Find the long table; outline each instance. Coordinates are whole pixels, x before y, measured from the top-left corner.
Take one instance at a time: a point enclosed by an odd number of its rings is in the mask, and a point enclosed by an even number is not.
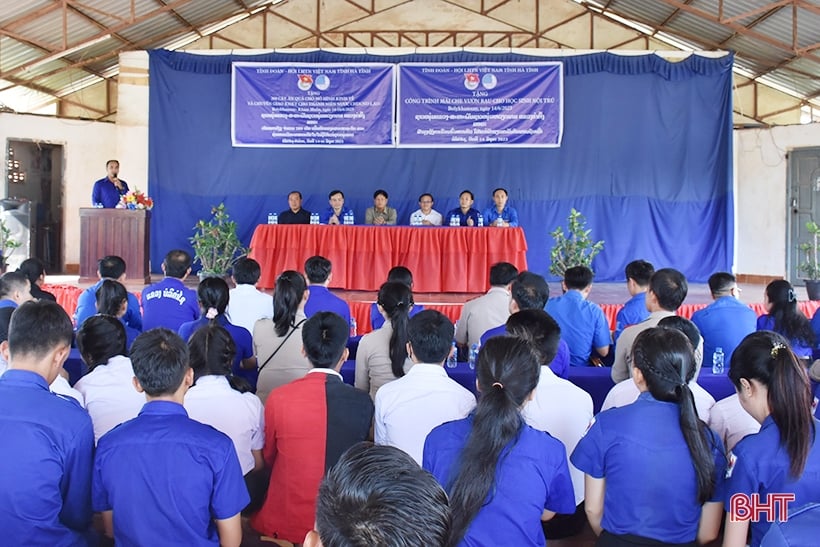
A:
[[[351,290],[377,290],[385,282],[388,272],[393,266],[402,265],[410,269],[414,277],[414,292],[468,292],[479,293],[487,290],[489,269],[492,264],[503,261],[513,263],[520,271],[527,268],[527,245],[522,228],[473,227],[346,226],[312,225],[259,225],[252,236],[250,256],[261,264],[262,273],[258,286],[262,288],[273,288],[278,274],[285,270],[303,271],[305,259],[315,255],[325,256],[333,263],[333,271],[330,287]]]

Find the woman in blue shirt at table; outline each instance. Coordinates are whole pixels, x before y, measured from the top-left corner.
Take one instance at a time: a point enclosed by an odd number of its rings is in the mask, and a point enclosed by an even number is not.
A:
[[[795,494],[795,500],[788,505],[791,510],[808,504],[820,502],[820,444],[816,439],[818,422],[812,415],[812,393],[805,367],[789,348],[786,338],[774,332],[756,332],[747,336],[733,353],[728,375],[735,386],[741,404],[746,411],[762,425],[758,433],[747,436],[735,445],[729,459],[726,496],[727,506],[733,494],[759,494],[761,502],[767,502],[769,494]],[[746,545],[749,522],[732,522],[727,518],[723,546],[730,547]],[[772,524],[764,518],[751,524],[751,546],[756,547]]]
[[[764,295],[764,305],[767,313],[757,318],[757,331],[767,330],[776,332],[782,335],[789,341],[792,350],[799,359],[811,359],[816,338],[810,322],[797,307],[797,297],[793,288],[789,282],[784,280],[776,280],[767,285]]]
[[[432,473],[448,493],[452,512],[451,545],[474,546],[489,545],[544,546],[545,540],[541,522],[552,518],[555,513],[569,514],[575,512],[575,500],[564,447],[560,441],[525,424],[520,412],[523,405],[530,399],[539,379],[540,367],[529,345],[516,338],[503,336],[491,338],[479,351],[477,367],[477,386],[481,394],[475,411],[465,419],[449,422],[435,428],[427,437],[423,453],[423,467]]]
[[[597,416],[571,456],[571,462],[585,474],[585,509],[592,529],[601,536],[596,545],[606,547],[652,544],[646,540],[686,546],[711,541],[717,537],[720,528],[723,506],[723,480],[726,462],[721,441],[698,417],[688,382],[695,370],[695,356],[689,340],[680,331],[655,327],[640,333],[633,344],[633,379],[641,392],[637,401],[629,405],[604,411]]]
[[[256,358],[253,351],[252,335],[244,328],[234,325],[228,321],[225,315],[229,300],[229,287],[223,278],[210,277],[202,280],[197,288],[197,297],[202,314],[200,319],[182,324],[177,333],[187,342],[195,331],[201,327],[211,324],[216,324],[221,326],[229,332],[236,346],[236,355],[233,362],[232,369],[233,374],[242,377],[250,383],[255,393],[258,375]]]
[[[494,206],[484,210],[484,221],[486,226],[511,227],[515,227],[519,226],[517,210],[507,205],[508,193],[505,188],[499,187],[493,191],[493,196]]]

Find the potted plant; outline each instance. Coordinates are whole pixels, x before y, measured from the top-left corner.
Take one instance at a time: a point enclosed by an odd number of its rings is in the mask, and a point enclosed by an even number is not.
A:
[[[243,246],[237,235],[237,226],[235,221],[230,220],[229,216],[225,209],[224,202],[211,208],[211,220],[200,219],[194,227],[194,235],[189,239],[195,252],[195,261],[201,263],[200,278],[211,276],[225,276],[236,259],[248,253],[249,249]]]
[[[13,252],[17,248],[21,247],[22,243],[11,236],[11,231],[2,219],[0,219],[0,273],[5,273],[8,264],[7,262],[8,258]]]
[[[805,284],[808,296],[810,300],[820,300],[820,263],[818,259],[820,258],[820,227],[815,221],[807,221],[806,228],[811,237],[811,241],[799,245],[799,250],[805,253],[805,261],[799,264],[798,271],[805,274]]]
[[[604,248],[604,241],[593,241],[590,236],[592,231],[586,228],[586,219],[580,212],[572,208],[568,217],[567,230],[565,234],[563,227],[559,226],[550,234],[555,241],[550,253],[551,264],[549,269],[550,273],[563,279],[566,269],[577,266],[586,266],[591,269],[592,260]]]

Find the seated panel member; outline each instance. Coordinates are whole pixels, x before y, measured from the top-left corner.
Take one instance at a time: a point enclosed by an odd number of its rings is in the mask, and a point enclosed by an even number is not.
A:
[[[460,206],[449,211],[443,220],[443,223],[449,226],[452,218],[459,217],[459,226],[478,226],[479,211],[473,208],[474,200],[474,194],[469,190],[465,190],[460,193],[459,200]]]
[[[278,224],[309,224],[311,212],[302,208],[302,196],[301,192],[295,190],[288,193],[288,201],[289,209],[286,210],[279,213],[278,218]]]
[[[147,402],[137,417],[113,429],[99,440],[94,467],[92,504],[95,511],[102,512],[106,533],[119,545],[240,545],[242,536],[240,513],[250,500],[233,442],[227,435],[190,418],[183,406],[184,397],[194,380],[186,344],[177,334],[160,327],[141,334],[134,343],[131,354],[136,390],[146,394]]]
[[[441,213],[433,209],[434,201],[433,195],[429,193],[425,193],[420,195],[418,200],[420,208],[410,215],[410,224],[412,225],[414,219],[418,219],[421,225],[430,226],[441,226],[443,221]]]
[[[386,191],[382,189],[378,189],[373,193],[374,206],[367,208],[366,212],[365,221],[365,225],[395,225],[397,221],[397,213],[395,209],[387,205],[388,201],[388,195]]]
[[[484,210],[484,221],[486,226],[509,227],[519,227],[518,214],[516,210],[507,204],[508,198],[508,191],[504,188],[500,187],[493,190],[493,196],[494,206]]]
[[[650,279],[654,273],[654,268],[652,264],[644,260],[635,260],[626,265],[625,272],[627,289],[631,297],[616,314],[616,325],[612,340],[617,344],[618,339],[625,328],[643,321],[649,317],[649,311],[646,306],[646,293],[649,288]]]
[[[344,216],[349,213],[353,218],[353,211],[344,205],[345,199],[343,192],[341,190],[335,189],[328,194],[330,206],[320,214],[320,224],[337,225],[344,224]]]

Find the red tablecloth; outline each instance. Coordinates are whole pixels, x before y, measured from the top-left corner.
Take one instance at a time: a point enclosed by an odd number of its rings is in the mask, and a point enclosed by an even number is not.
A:
[[[419,292],[485,292],[488,288],[488,274],[491,264],[502,261],[510,262],[523,271],[527,266],[526,254],[527,246],[522,228],[505,228],[376,226],[278,225],[259,225],[252,238],[250,256],[260,263],[263,273],[257,286],[264,288],[273,288],[278,274],[285,270],[303,271],[305,260],[314,255],[324,256],[333,263],[333,277],[329,287],[351,290],[377,290],[386,279],[389,269],[399,264],[410,269],[414,277],[414,291]]]

